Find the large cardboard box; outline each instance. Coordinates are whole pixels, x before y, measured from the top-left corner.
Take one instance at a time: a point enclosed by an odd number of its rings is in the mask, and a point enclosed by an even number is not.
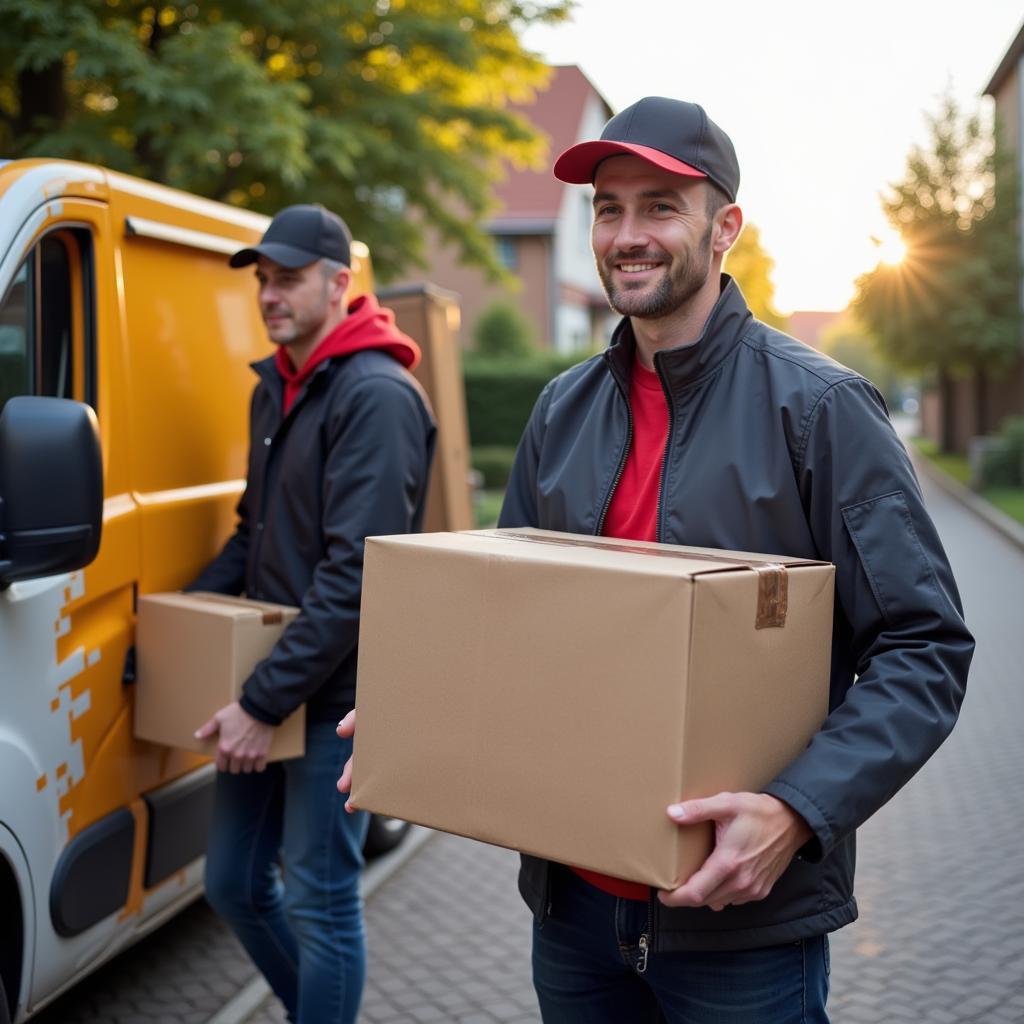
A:
[[[712,846],[711,825],[678,828],[665,815],[670,802],[727,791],[758,791],[801,751],[827,714],[834,566],[817,561],[519,530],[369,538],[367,542],[361,620],[353,799],[359,807],[665,889],[679,885],[701,864]]]
[[[135,699],[134,736],[175,748],[216,755],[216,738],[196,740],[193,732],[222,707],[237,699],[245,679],[269,653],[287,625],[298,615],[297,608],[202,592],[153,594],[139,598],[136,640],[137,676]],[[297,757],[304,753],[305,707],[301,707],[276,728],[269,761]]]

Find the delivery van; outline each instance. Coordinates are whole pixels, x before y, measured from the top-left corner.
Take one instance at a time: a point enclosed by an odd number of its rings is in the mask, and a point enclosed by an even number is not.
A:
[[[138,595],[178,589],[196,575],[230,534],[246,467],[248,402],[256,379],[248,364],[270,353],[250,272],[229,270],[226,255],[260,238],[268,218],[96,167],[54,160],[0,162],[0,915],[0,1024],[23,1020],[104,961],[174,914],[201,892],[202,861],[214,768],[205,757],[134,739],[132,730],[135,681],[130,660]],[[457,309],[451,296],[425,286],[388,297],[402,328],[419,340],[426,356],[417,373],[433,401],[440,431],[426,529],[463,529],[471,526],[465,413],[455,340]],[[359,242],[353,246],[356,292],[373,288],[369,253]],[[400,824],[377,822],[374,835],[381,842]]]

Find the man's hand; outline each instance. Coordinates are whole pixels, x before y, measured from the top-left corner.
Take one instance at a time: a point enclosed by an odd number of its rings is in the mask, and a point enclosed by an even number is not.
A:
[[[356,712],[353,708],[339,723],[336,730],[338,736],[343,739],[348,739],[354,737]],[[345,763],[342,774],[337,783],[337,788],[342,794],[350,793],[352,780],[352,767],[353,759],[351,756]],[[352,804],[351,800],[347,800],[345,806],[346,812],[353,813],[358,809]]]
[[[784,802],[766,794],[740,793],[721,793],[709,798],[686,801],[668,808],[669,817],[680,826],[710,821],[715,823],[715,847],[704,863],[680,888],[659,893],[660,902],[669,907],[689,907],[708,906],[716,912],[731,904],[736,905],[764,899],[799,849],[811,838],[812,832],[806,821]]]
[[[275,727],[261,722],[251,716],[235,701],[221,709],[194,733],[196,739],[204,739],[219,733],[216,763],[218,771],[228,771],[232,774],[258,772],[265,770]]]

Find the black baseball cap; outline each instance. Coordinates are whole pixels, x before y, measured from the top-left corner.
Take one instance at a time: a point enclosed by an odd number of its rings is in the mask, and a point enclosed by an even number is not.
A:
[[[229,266],[236,268],[252,264],[262,255],[283,266],[292,269],[305,266],[323,258],[349,266],[351,261],[350,252],[351,234],[347,226],[340,217],[320,205],[303,204],[286,207],[275,215],[258,245],[240,250],[230,257]]]
[[[614,155],[633,154],[671,173],[695,177],[706,177],[722,189],[731,201],[735,201],[740,179],[739,167],[734,147],[727,134],[711,120],[700,105],[668,98],[655,96],[643,98],[614,116],[605,126],[599,140],[579,143],[562,153],[555,162],[554,175],[567,183],[588,184],[593,182],[597,165],[604,159]]]

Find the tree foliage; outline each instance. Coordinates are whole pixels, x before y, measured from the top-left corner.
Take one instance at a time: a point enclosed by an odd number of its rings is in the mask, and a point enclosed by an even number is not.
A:
[[[785,329],[786,319],[776,308],[774,303],[775,289],[771,276],[775,263],[763,247],[759,230],[753,223],[746,223],[738,240],[729,251],[723,268],[737,281],[751,310],[758,319],[778,329]]]
[[[500,358],[525,358],[536,350],[531,324],[517,306],[509,301],[495,301],[486,307],[477,319],[473,329],[476,353],[483,357]]]
[[[938,371],[939,375],[1000,372],[1008,366],[1019,351],[1020,270],[1017,243],[1017,184],[1011,163],[1004,158],[993,133],[977,115],[965,116],[951,98],[945,99],[938,115],[929,118],[929,147],[912,149],[904,176],[883,200],[883,210],[908,247],[906,257],[897,265],[881,264],[858,280],[854,311],[879,337],[889,358],[906,369]]]
[[[490,183],[504,158],[527,163],[541,159],[541,143],[527,122],[507,110],[508,103],[529,100],[550,71],[519,43],[520,30],[534,21],[558,21],[567,15],[571,0],[232,0],[150,3],[140,0],[0,0],[0,151],[6,156],[42,155],[86,160],[267,213],[294,201],[318,201],[343,214],[357,236],[371,244],[378,270],[385,278],[422,260],[424,220],[458,245],[463,258],[499,273],[491,245],[478,226],[491,205]]]

